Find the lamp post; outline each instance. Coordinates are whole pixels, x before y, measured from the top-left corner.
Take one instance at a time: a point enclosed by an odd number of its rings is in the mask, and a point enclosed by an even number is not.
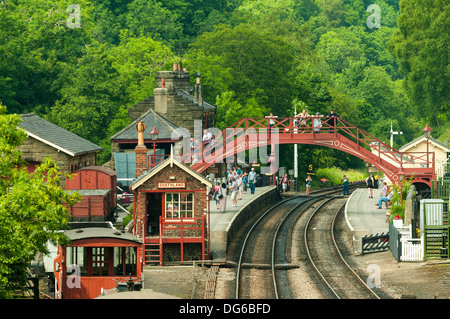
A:
[[[156,128],[155,126],[150,133],[150,137],[152,141],[153,145],[153,153],[152,158],[153,156],[152,164],[151,162],[150,168],[153,168],[156,164],[156,141],[158,137],[159,133]]]
[[[432,129],[428,126],[428,122],[423,130],[425,136],[427,140],[427,169],[429,166],[429,138],[431,135],[431,133]]]

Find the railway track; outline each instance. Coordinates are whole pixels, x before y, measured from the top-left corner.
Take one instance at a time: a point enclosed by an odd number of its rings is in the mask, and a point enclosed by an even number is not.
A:
[[[291,287],[288,271],[299,267],[299,263],[291,263],[291,243],[296,242],[292,240],[294,225],[302,224],[304,236],[304,243],[308,242],[307,247],[309,264],[316,266],[315,270],[324,279],[318,280],[327,283],[330,277],[349,277],[348,273],[352,268],[342,260],[342,254],[338,253],[326,260],[318,261],[317,258],[323,254],[317,252],[318,250],[311,245],[311,241],[318,243],[327,250],[335,251],[337,245],[333,235],[334,223],[337,214],[333,214],[332,226],[328,226],[322,233],[329,233],[331,239],[319,238],[313,236],[308,229],[313,228],[316,234],[319,226],[326,222],[319,218],[332,201],[340,201],[345,204],[346,199],[335,195],[341,191],[327,189],[315,196],[294,196],[278,203],[262,213],[258,219],[251,225],[243,240],[237,264],[235,276],[235,289],[234,294],[235,298],[256,299],[262,298],[269,299],[291,299],[298,295],[291,289],[306,289],[302,287]],[[370,288],[362,293],[359,287],[365,284],[359,277],[358,281],[352,283],[351,286],[359,286],[357,292],[343,295],[343,288],[336,288],[336,279],[330,286],[328,293],[320,294],[324,298],[361,298],[378,297]],[[326,270],[321,266],[325,264],[334,265],[334,270]],[[346,265],[346,273],[335,264]],[[356,272],[352,272],[352,276],[357,276]],[[326,211],[325,216],[331,215]],[[329,271],[324,276],[324,271]]]
[[[296,196],[291,198],[283,200],[265,211],[251,227],[244,240],[240,254],[236,272],[235,291],[235,295],[236,299],[243,298],[249,299],[262,298],[272,298],[277,299],[281,297],[285,297],[288,292],[281,290],[276,272],[278,268],[289,268],[283,253],[277,253],[278,246],[282,246],[282,252],[285,245],[286,232],[283,227],[286,223],[292,217],[294,213],[298,212],[298,208],[313,199],[302,196]]]
[[[306,225],[304,235],[304,242],[309,261],[316,272],[328,289],[331,298],[344,299],[380,299],[376,292],[371,289],[366,283],[345,260],[338,246],[335,234],[335,223],[336,219],[346,202],[344,199],[330,198],[321,203],[310,216]],[[329,204],[334,201],[334,205]]]

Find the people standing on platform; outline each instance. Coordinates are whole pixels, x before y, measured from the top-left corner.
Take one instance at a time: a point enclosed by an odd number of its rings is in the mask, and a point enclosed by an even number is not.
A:
[[[213,198],[214,198],[216,202],[216,206],[218,210],[219,208],[219,202],[220,186],[220,182],[217,182],[215,186],[214,187],[214,194]]]
[[[308,175],[305,181],[306,181],[306,195],[309,196],[310,194],[311,185],[312,179],[310,175]]]
[[[249,185],[251,192],[251,194],[255,194],[255,189],[256,179],[257,175],[254,168],[252,168],[251,171],[248,176]]]
[[[373,198],[373,189],[375,186],[375,181],[372,173],[370,173],[368,178],[366,178],[366,182],[368,189],[368,194],[369,198]]]
[[[245,172],[243,175],[242,181],[243,185],[243,193],[247,193],[248,181],[248,174]]]
[[[287,189],[289,185],[289,179],[287,174],[285,174],[280,180],[280,182],[279,184],[283,185],[282,186],[282,192],[287,192]]]
[[[237,203],[238,185],[237,181],[233,176],[232,181],[232,183],[229,189],[231,191],[232,207],[237,207]]]
[[[242,181],[242,175],[237,175],[238,192],[237,198],[238,200],[242,200],[242,188],[243,190]]]
[[[344,175],[342,181],[341,181],[343,185],[343,195],[348,195],[349,193],[349,179],[345,176],[347,175]]]
[[[227,187],[226,183],[222,183],[221,186],[219,196],[219,207],[220,213],[225,213],[226,211],[227,193]]]
[[[236,166],[236,171],[238,176],[242,176],[243,173],[241,168],[237,165]]]

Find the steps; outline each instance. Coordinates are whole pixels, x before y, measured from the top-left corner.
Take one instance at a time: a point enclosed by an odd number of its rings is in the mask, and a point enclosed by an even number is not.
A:
[[[151,264],[156,265],[162,265],[162,245],[159,243],[145,243],[144,246],[144,264],[147,265]]]

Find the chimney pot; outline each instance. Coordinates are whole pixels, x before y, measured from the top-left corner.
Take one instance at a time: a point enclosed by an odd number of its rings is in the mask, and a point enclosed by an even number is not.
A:
[[[138,145],[144,145],[144,136],[145,126],[144,122],[140,121],[136,124],[136,129],[138,133]]]

